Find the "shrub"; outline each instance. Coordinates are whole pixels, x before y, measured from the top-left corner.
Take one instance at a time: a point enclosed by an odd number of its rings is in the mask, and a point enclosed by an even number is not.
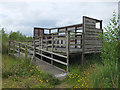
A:
[[[116,13],[114,11],[113,13],[113,17],[114,18],[110,19],[109,25],[108,25],[106,29],[105,27],[106,32],[104,34],[103,32],[102,38],[103,42],[103,46],[102,50],[101,57],[103,64],[104,65],[99,65],[95,64],[95,68],[94,68],[90,71],[90,75],[91,75],[89,78],[91,81],[93,85],[91,86],[94,88],[118,88],[118,79],[119,75],[118,66],[118,57],[119,55],[116,49],[118,44],[119,31],[118,20],[116,17]]]

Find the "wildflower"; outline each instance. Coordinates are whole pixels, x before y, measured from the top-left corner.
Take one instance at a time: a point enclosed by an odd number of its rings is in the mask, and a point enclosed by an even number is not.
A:
[[[44,81],[40,80],[38,80],[42,83]]]
[[[35,67],[38,68],[38,66]]]
[[[48,80],[45,81],[48,82]]]
[[[34,71],[32,70],[31,68],[30,72]]]
[[[82,85],[83,87],[83,84]]]
[[[80,80],[77,81],[80,82]]]

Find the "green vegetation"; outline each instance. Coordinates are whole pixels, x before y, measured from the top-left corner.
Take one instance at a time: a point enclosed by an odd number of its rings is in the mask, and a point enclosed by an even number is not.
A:
[[[118,88],[119,80],[117,79],[120,79],[119,75],[120,75],[119,69],[120,69],[118,66],[118,62],[120,62],[120,39],[118,39],[120,35],[119,31],[120,31],[118,24],[118,19],[116,18],[116,14],[114,11],[113,16],[112,20],[111,18],[109,24],[106,29],[105,27],[106,32],[101,35],[100,34],[102,41],[103,39],[103,46],[102,50],[101,55],[96,57],[96,54],[92,56],[87,56],[87,59],[83,66],[75,65],[71,66],[70,72],[71,74],[66,77],[65,82],[69,84],[73,87],[78,88]]]
[[[25,40],[32,39],[26,37],[18,32],[11,32],[9,35],[5,33],[4,29],[1,30],[2,34],[2,44],[4,48],[2,48],[4,53],[3,52],[2,65],[2,72],[3,84],[2,86],[6,88],[15,88],[13,87],[22,88],[48,88],[52,87],[61,88],[59,87],[68,88],[118,88],[120,83],[120,76],[119,78],[120,72],[119,73],[120,67],[119,65],[120,61],[120,39],[117,38],[120,38],[120,30],[118,26],[118,20],[116,17],[115,11],[113,14],[113,17],[110,21],[109,25],[104,29],[107,31],[102,34],[104,35],[100,35],[100,36],[103,41],[103,45],[102,52],[98,54],[90,54],[85,56],[86,60],[84,64],[85,65],[78,65],[77,63],[71,64],[69,70],[70,70],[70,74],[66,76],[63,80],[59,80],[54,77],[51,75],[47,74],[42,71],[39,71],[38,66],[30,66],[29,62],[27,62],[23,59],[18,59],[18,58],[6,55],[5,53],[7,53],[7,41],[10,40],[23,40],[21,37],[23,38],[27,38],[28,39],[24,39]]]
[[[8,53],[8,41],[10,40],[23,41],[32,40],[32,37],[26,37],[26,36],[21,34],[19,31],[15,32],[12,32],[11,30],[10,34],[5,33],[5,31],[3,27],[0,31],[0,38],[2,35],[2,54]]]
[[[6,55],[3,55],[2,62],[2,77],[3,81],[1,82],[3,83],[2,86],[4,88],[48,88],[53,87],[58,84],[60,83],[60,81],[51,75],[49,74],[44,73],[44,72],[39,70],[38,68],[40,67],[36,66],[30,66],[30,62],[27,62],[23,59],[19,59],[15,57]]]

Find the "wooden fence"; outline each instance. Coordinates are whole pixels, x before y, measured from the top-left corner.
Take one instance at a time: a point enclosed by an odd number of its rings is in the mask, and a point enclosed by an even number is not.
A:
[[[53,61],[61,64],[66,66],[66,70],[68,73],[69,62],[69,58],[70,50],[73,48],[69,46],[80,46],[80,48],[82,44],[70,44],[70,43],[74,38],[74,42],[77,39],[82,39],[80,38],[76,38],[73,33],[75,32],[65,31],[64,32],[65,34],[64,35],[60,34],[60,35],[57,33],[54,33],[50,35],[46,35],[35,37],[33,37],[33,41],[27,41],[21,42],[13,41],[9,41],[9,55],[15,55],[15,54],[20,57],[20,55],[23,55],[26,59],[30,57],[32,58],[32,59],[31,63],[35,64],[36,60],[37,59],[35,59],[37,55],[39,55],[41,60],[43,60],[43,57],[48,59],[50,60],[52,65],[53,65]],[[66,61],[64,62],[58,59],[56,59],[52,56],[56,56],[66,59]],[[64,42],[65,43],[57,44],[57,41],[60,41],[61,39],[63,43]],[[48,54],[52,54],[50,56],[46,55]],[[64,54],[57,53],[60,52]],[[62,32],[64,31],[60,32],[59,33],[64,33]],[[81,37],[81,34],[80,35]]]

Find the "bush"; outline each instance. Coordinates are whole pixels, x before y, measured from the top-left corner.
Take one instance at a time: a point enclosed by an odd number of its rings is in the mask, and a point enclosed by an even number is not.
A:
[[[91,77],[90,75],[89,78],[93,85],[91,86],[94,88],[118,88],[118,79],[119,75],[118,66],[118,59],[119,59],[118,57],[119,55],[116,49],[118,49],[118,47],[117,47],[119,42],[118,40],[119,34],[118,19],[116,18],[116,14],[117,13],[113,12],[113,17],[114,18],[110,19],[109,25],[108,25],[106,29],[105,27],[106,32],[104,34],[103,32],[102,38],[103,42],[103,46],[102,50],[101,57],[103,64],[104,65],[101,65],[95,64],[95,66],[90,72]]]

